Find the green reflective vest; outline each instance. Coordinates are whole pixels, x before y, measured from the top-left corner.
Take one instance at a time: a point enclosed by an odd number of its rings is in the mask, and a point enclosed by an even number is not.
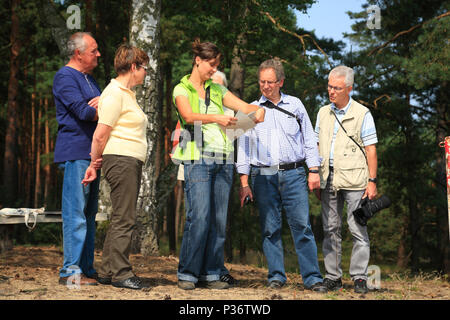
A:
[[[181,147],[181,143],[178,144],[172,157],[172,158],[180,161],[189,160],[199,160],[201,155],[201,151],[194,140],[194,137],[191,133],[191,140],[186,143],[184,148]],[[200,113],[199,102],[199,98],[198,93],[189,80],[190,75],[186,75],[181,79],[180,84],[188,93],[188,97],[191,108],[193,113]],[[224,113],[222,105],[223,105],[222,99],[223,99],[222,91],[219,85],[214,83],[210,79],[205,82],[205,90],[210,86],[210,100],[218,106],[222,114]],[[187,124],[176,108],[178,117],[180,121],[181,127],[182,130],[186,129]],[[222,135],[224,139],[228,139],[222,130],[221,131]],[[173,102],[176,106],[175,97],[173,97]]]

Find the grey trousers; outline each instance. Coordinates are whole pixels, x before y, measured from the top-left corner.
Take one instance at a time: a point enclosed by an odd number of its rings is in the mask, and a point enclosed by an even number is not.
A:
[[[136,207],[138,195],[140,187],[142,168],[143,162],[132,157],[116,155],[103,155],[103,168],[105,177],[111,188],[111,193],[110,195],[113,209],[109,226],[104,243],[102,257],[102,263],[98,273],[100,277],[111,277],[113,281],[121,281],[134,276],[129,258],[131,249],[132,233],[136,223]]]
[[[358,224],[355,220],[352,213],[358,206],[365,190],[360,190],[356,191],[350,190],[345,190],[333,191],[331,183],[333,178],[333,172],[331,171],[327,183],[326,188],[321,190],[321,213],[322,217],[324,234],[323,249],[324,261],[326,272],[325,278],[333,280],[339,280],[342,276],[341,260],[342,250],[342,239],[341,235],[342,221],[342,214],[345,201],[347,204],[347,221],[349,229],[352,235],[353,243],[349,272],[352,280],[361,279],[367,280],[367,272],[370,255],[370,246],[367,228]]]

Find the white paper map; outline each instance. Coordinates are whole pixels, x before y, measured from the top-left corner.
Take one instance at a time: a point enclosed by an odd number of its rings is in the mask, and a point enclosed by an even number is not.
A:
[[[238,119],[235,125],[225,127],[221,125],[219,125],[220,127],[225,133],[228,137],[232,141],[237,138],[244,134],[247,130],[252,129],[256,124],[254,120],[255,120],[255,112],[249,113],[251,114],[246,114],[238,110],[235,116]]]

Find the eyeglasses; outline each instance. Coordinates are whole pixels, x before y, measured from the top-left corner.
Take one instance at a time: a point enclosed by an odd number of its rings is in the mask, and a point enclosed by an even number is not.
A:
[[[147,66],[140,65],[139,67],[143,68],[147,73],[149,67]]]
[[[261,85],[265,85],[266,84],[270,86],[271,86],[279,82],[279,80],[275,81],[259,80],[259,84]]]
[[[337,92],[341,91],[345,88],[339,87],[337,87],[329,85],[327,86],[329,91],[331,91],[333,89]]]

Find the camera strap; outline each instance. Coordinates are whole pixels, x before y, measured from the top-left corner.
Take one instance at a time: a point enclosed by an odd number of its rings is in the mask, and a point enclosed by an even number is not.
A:
[[[342,128],[344,132],[347,136],[349,138],[356,144],[363,154],[365,158],[366,162],[367,166],[368,164],[368,162],[366,154],[363,149],[355,140],[354,138],[349,135],[345,129],[342,124],[337,117],[336,113],[332,110],[337,122],[338,122],[341,128]]]
[[[184,126],[184,130],[189,133],[190,141],[194,138],[195,126],[196,125],[190,124],[185,124]],[[205,114],[207,114],[209,105],[210,105],[210,86],[208,86],[205,90],[205,103],[206,107]],[[182,132],[180,135],[179,140],[180,147],[183,149],[185,148],[188,141],[185,137],[186,132]],[[201,127],[200,125],[201,135],[202,133],[201,143],[197,143],[197,147],[199,148],[203,148],[204,143],[203,130],[202,132]],[[179,117],[179,121],[181,122],[181,117],[178,113]]]
[[[300,133],[302,128],[300,119],[299,118],[299,117],[290,112],[286,110],[281,108],[273,103],[269,100],[267,100],[261,104],[265,106],[268,108],[274,109],[286,114],[291,117],[295,118],[299,126]]]
[[[210,86],[208,86],[205,90],[205,101],[206,109],[205,114],[207,114],[209,105],[210,103]]]

